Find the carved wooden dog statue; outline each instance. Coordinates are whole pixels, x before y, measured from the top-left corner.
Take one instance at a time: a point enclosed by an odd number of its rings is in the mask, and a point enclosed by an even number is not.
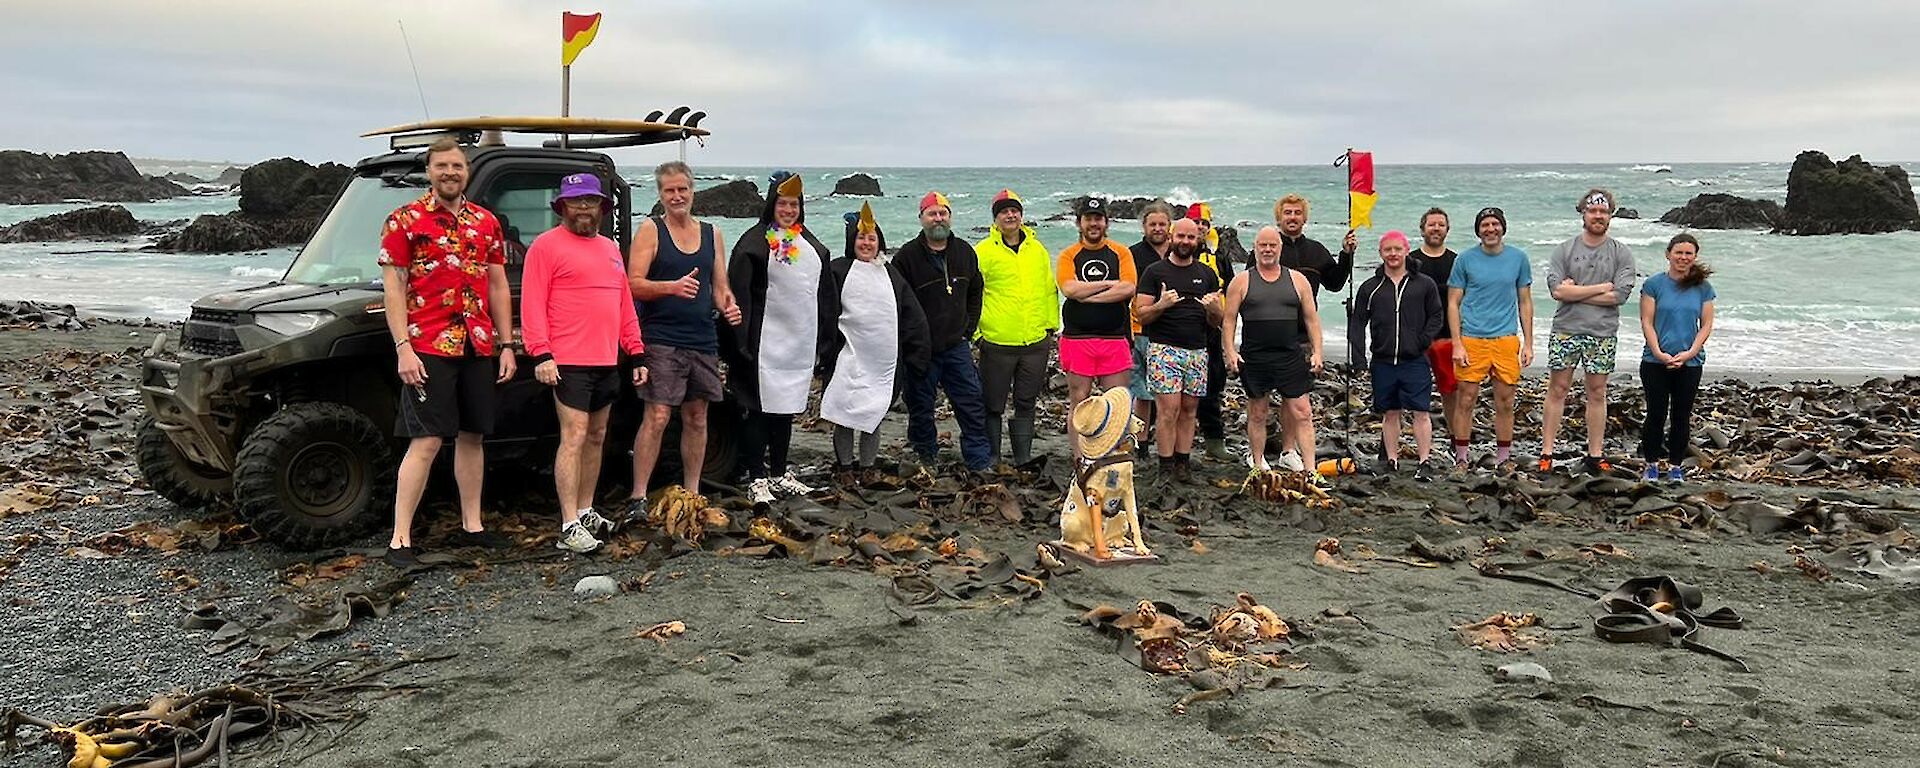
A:
[[[1141,420],[1132,416],[1130,396],[1125,388],[1117,387],[1078,403],[1071,415],[1071,427],[1080,440],[1083,457],[1073,485],[1067,492],[1061,515],[1061,543],[1102,561],[1113,557],[1113,549],[1131,544],[1131,555],[1146,557],[1152,554],[1144,542],[1134,495],[1132,453],[1137,436],[1145,429]]]

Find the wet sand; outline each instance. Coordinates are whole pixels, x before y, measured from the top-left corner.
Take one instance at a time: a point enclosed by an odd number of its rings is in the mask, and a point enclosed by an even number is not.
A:
[[[1824,582],[1793,568],[1793,546],[1824,562],[1846,552],[1841,532],[1751,534],[1740,524],[1666,528],[1624,512],[1633,499],[1679,499],[1717,489],[1793,509],[1808,497],[1853,501],[1910,526],[1920,502],[1913,488],[1839,477],[1797,487],[1708,480],[1599,498],[1553,493],[1551,514],[1523,515],[1489,498],[1515,491],[1479,474],[1420,484],[1405,476],[1341,478],[1339,510],[1309,511],[1232,497],[1241,468],[1201,464],[1194,485],[1142,491],[1141,508],[1164,563],[1048,574],[1034,567],[1033,544],[1055,536],[1050,523],[1013,523],[988,515],[948,521],[1046,582],[1036,598],[997,593],[906,608],[889,598],[889,579],[867,568],[715,554],[568,557],[421,573],[391,616],[358,620],[343,634],[289,648],[288,659],[446,650],[458,657],[396,673],[424,690],[365,702],[365,718],[346,739],[300,763],[305,766],[952,765],[1816,766],[1858,761],[1898,765],[1920,751],[1913,702],[1920,689],[1910,628],[1920,604],[1917,587],[1838,569]],[[132,553],[94,561],[50,543],[26,549],[6,582],[12,631],[2,662],[34,690],[11,693],[43,714],[69,721],[101,704],[226,678],[243,659],[201,652],[207,633],[165,629],[200,600],[245,604],[287,587],[282,568],[312,558],[259,544],[228,544],[211,553]],[[1076,621],[1086,605],[1162,600],[1201,616],[1249,591],[1300,629],[1279,686],[1192,704],[1183,715],[1172,706],[1193,688],[1176,676],[1150,674],[1115,654],[1115,642]],[[1598,593],[1634,576],[1667,574],[1704,589],[1706,609],[1731,605],[1745,615],[1746,629],[1706,629],[1703,641],[1745,660],[1752,672],[1676,647],[1604,643],[1591,632],[1587,597],[1482,575],[1466,562],[1422,568],[1352,554],[1402,555],[1416,534],[1431,540],[1504,538],[1493,558]],[[128,489],[94,505],[75,503],[0,520],[4,536],[69,527],[82,537],[144,519],[176,525],[196,516]],[[29,390],[55,349],[144,347],[154,332],[120,328],[72,333],[0,331],[0,350],[28,363],[0,376]],[[1501,654],[1465,646],[1450,627],[1503,611],[1539,613],[1549,642],[1529,653]],[[551,497],[538,477],[496,482],[496,504],[536,526]],[[645,589],[592,600],[571,595],[576,579],[597,573],[634,581],[653,571]],[[798,431],[794,457],[822,485],[830,450],[824,433]],[[1548,685],[1496,682],[1492,669],[1513,661],[1537,661],[1556,678]],[[1363,574],[1313,565],[1315,542],[1335,535]],[[209,571],[206,585],[182,593],[148,573],[169,566]],[[148,659],[140,665],[75,664],[55,656],[114,652]],[[661,643],[634,637],[636,629],[678,619],[688,632]],[[885,425],[883,456],[903,456],[901,416]],[[53,751],[41,746],[6,764],[52,765]],[[1614,544],[1632,558],[1579,554],[1592,544]],[[67,639],[45,627],[87,625],[87,637]],[[142,599],[139,609],[93,599],[101,594]],[[427,512],[444,528],[449,504],[437,498]],[[236,764],[282,765],[269,753]],[[367,563],[364,576],[388,576],[384,564]],[[1042,450],[1065,454],[1058,437]]]

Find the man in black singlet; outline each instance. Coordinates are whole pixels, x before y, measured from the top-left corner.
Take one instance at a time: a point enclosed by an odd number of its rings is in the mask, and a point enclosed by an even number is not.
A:
[[[684,487],[698,493],[706,448],[708,404],[722,399],[715,312],[729,325],[740,325],[741,314],[726,280],[726,255],[721,233],[715,226],[691,217],[693,172],[684,162],[672,161],[660,165],[654,173],[664,215],[643,220],[636,229],[628,259],[628,273],[645,343],[650,379],[636,391],[645,406],[642,424],[635,437],[632,486],[628,516],[644,515],[645,496],[659,453],[663,432],[675,409],[681,413],[680,449]]]
[[[1321,326],[1311,285],[1304,274],[1281,264],[1282,239],[1278,228],[1262,227],[1254,241],[1254,268],[1234,277],[1228,288],[1222,333],[1223,349],[1229,371],[1240,374],[1246,392],[1250,462],[1256,469],[1268,469],[1265,457],[1269,397],[1278,392],[1290,417],[1282,422],[1294,432],[1290,437],[1303,450],[1303,468],[1315,478],[1313,424],[1308,395],[1323,363]],[[1298,331],[1304,326],[1308,343],[1302,346]]]

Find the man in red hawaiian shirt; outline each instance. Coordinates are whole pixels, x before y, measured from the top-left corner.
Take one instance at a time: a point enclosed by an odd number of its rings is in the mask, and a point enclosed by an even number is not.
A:
[[[385,315],[398,358],[398,374],[403,384],[397,431],[411,440],[398,472],[394,528],[386,558],[394,566],[408,569],[419,562],[411,538],[411,523],[437,453],[445,440],[455,439],[455,475],[459,491],[463,529],[454,545],[498,547],[505,541],[483,528],[480,499],[484,466],[483,439],[494,427],[495,387],[513,376],[511,297],[505,269],[505,238],[496,216],[464,198],[469,173],[464,150],[450,138],[429,146],[425,156],[432,192],[397,209],[386,221],[378,261],[384,268]]]

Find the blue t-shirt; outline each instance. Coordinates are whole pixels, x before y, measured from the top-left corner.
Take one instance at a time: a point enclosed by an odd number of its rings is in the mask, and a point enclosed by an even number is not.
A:
[[[1467,337],[1487,339],[1518,335],[1520,331],[1518,289],[1530,286],[1532,281],[1530,265],[1525,251],[1511,245],[1505,245],[1498,255],[1487,254],[1478,244],[1458,254],[1448,281],[1448,287],[1464,289],[1460,310],[1462,334]]]
[[[1669,355],[1676,355],[1690,348],[1699,330],[1705,305],[1715,300],[1716,293],[1710,282],[1704,282],[1689,288],[1681,288],[1668,273],[1662,272],[1646,280],[1642,290],[1642,296],[1655,301],[1654,328],[1661,351]],[[1704,344],[1701,352],[1685,363],[1685,367],[1699,367],[1705,362],[1706,350]],[[1650,347],[1643,347],[1643,362],[1657,362]]]

